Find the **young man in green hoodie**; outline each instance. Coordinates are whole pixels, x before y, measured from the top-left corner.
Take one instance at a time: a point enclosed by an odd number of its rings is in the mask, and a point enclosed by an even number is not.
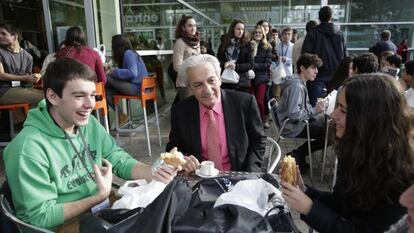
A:
[[[118,176],[124,179],[155,179],[167,183],[176,175],[176,171],[167,166],[161,166],[153,175],[151,166],[138,162],[116,145],[114,140],[94,117],[89,117],[95,106],[95,90],[96,74],[85,65],[67,57],[57,60],[49,65],[44,76],[44,92],[46,99],[40,102],[37,108],[30,111],[23,129],[19,134],[7,147],[4,152],[4,157],[7,180],[11,189],[13,202],[17,217],[26,222],[43,228],[56,229],[60,225],[78,216],[107,199],[111,191],[112,171]]]

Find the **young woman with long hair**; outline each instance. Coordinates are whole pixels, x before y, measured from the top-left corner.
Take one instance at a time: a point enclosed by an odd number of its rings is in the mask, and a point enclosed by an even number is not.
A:
[[[252,91],[256,98],[257,103],[260,111],[262,122],[264,123],[265,129],[269,127],[266,121],[266,114],[265,110],[266,106],[265,100],[266,86],[269,81],[269,70],[272,60],[272,45],[267,41],[266,36],[265,30],[261,25],[256,25],[253,33],[252,48],[253,46],[254,67],[255,77],[252,81]]]
[[[68,29],[66,33],[65,41],[63,43],[63,47],[56,52],[56,58],[69,57],[74,59],[89,66],[97,75],[98,82],[106,82],[106,78],[104,69],[102,61],[98,53],[94,50],[86,46],[86,38],[84,33],[82,29],[77,26],[73,26]]]
[[[109,106],[114,107],[113,100],[113,96],[117,94],[130,95],[140,95],[141,91],[141,84],[144,77],[148,76],[148,72],[143,60],[137,52],[133,48],[130,41],[127,36],[117,34],[112,37],[112,53],[113,59],[118,67],[111,70],[107,77],[106,94],[107,101]]]
[[[250,39],[248,34],[245,30],[245,25],[244,21],[239,19],[234,19],[230,26],[227,33],[224,37],[223,40],[218,49],[217,57],[220,63],[222,70],[229,68],[234,70],[238,73],[240,77],[240,81],[236,84],[222,83],[221,87],[228,89],[233,89],[246,92],[249,92],[250,86],[250,81],[246,75],[247,72],[251,69],[253,69],[253,62],[252,49],[250,45]]]
[[[178,67],[182,64],[184,60],[191,56],[200,54],[200,35],[197,31],[195,19],[191,16],[182,15],[180,19],[177,24],[175,32],[176,40],[173,51],[173,64],[175,71],[178,71]],[[177,76],[176,83],[177,91],[181,101],[191,95],[191,93],[187,87],[186,81],[183,77]]]
[[[335,134],[337,138],[336,153],[338,157],[338,172],[337,181],[332,193],[322,192],[304,185],[299,171],[298,174],[299,185],[295,187],[282,181],[282,193],[289,206],[300,213],[302,220],[319,232],[345,232],[349,233],[358,232],[383,232],[406,213],[406,209],[398,203],[399,197],[412,183],[414,179],[414,111],[409,107],[403,94],[399,89],[397,81],[388,75],[380,73],[371,73],[356,76],[346,81],[338,99],[338,106],[331,116],[335,124]]]

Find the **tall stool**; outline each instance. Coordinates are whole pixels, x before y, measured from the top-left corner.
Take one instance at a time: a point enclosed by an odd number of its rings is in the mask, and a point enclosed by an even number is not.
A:
[[[146,109],[148,100],[152,100],[154,104],[158,137],[160,148],[161,146],[161,140],[159,122],[157,106],[157,87],[156,76],[155,74],[144,78],[141,84],[141,96],[118,95],[114,95],[115,114],[116,132],[116,138],[119,143],[119,133],[124,133],[122,132],[130,133],[130,141],[131,139],[131,133],[135,132],[139,132],[139,127],[133,127],[131,117],[131,106],[130,101],[134,99],[139,99],[141,102],[141,106],[143,110],[144,116],[145,127],[147,143],[149,156],[151,156],[151,150],[149,133],[148,124],[147,114]],[[127,100],[127,108],[128,122],[126,126],[129,128],[120,127],[118,117],[118,106],[119,102],[124,99]]]
[[[107,103],[106,98],[104,83],[103,82],[99,82],[97,83],[96,84],[96,97],[95,114],[99,122],[100,122],[100,110],[102,110],[104,119],[105,128],[108,133],[109,133],[108,113]]]
[[[9,112],[10,131],[10,134],[11,138],[15,137],[14,126],[13,114],[13,110],[20,109],[18,108],[23,108],[26,114],[27,115],[29,108],[29,104],[27,103],[19,103],[17,104],[10,104],[0,105],[0,110],[8,110]],[[2,142],[1,141],[0,146],[5,146],[10,142]]]

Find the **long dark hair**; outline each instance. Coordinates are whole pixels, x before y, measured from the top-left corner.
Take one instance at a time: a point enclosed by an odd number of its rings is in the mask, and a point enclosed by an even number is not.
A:
[[[400,91],[397,83],[391,76],[381,73],[370,73],[357,76],[346,80],[344,87],[347,108],[345,133],[338,143],[336,149],[338,156],[340,171],[345,183],[345,190],[354,207],[369,208],[377,201],[385,198],[389,200],[392,196],[396,200],[401,193],[414,181],[414,111],[408,105],[404,96]]]
[[[69,46],[76,47],[85,46],[86,44],[86,39],[85,35],[80,27],[76,26],[72,26],[74,27],[71,27],[67,30],[65,40],[64,42],[65,46]]]
[[[175,35],[176,39],[181,38],[183,33],[183,31],[182,27],[185,27],[185,25],[189,19],[194,19],[194,17],[192,16],[186,15],[182,15],[176,26]]]
[[[353,57],[347,56],[345,57],[344,57],[338,65],[336,70],[334,74],[333,75],[332,79],[329,83],[327,87],[328,91],[329,94],[333,89],[338,89],[350,75],[349,72],[349,67],[352,62]]]
[[[112,47],[112,55],[114,60],[120,68],[121,67],[123,66],[123,58],[124,52],[130,49],[131,50],[135,51],[133,48],[131,43],[128,37],[124,35],[119,34],[112,36],[112,43],[111,41]]]
[[[239,19],[235,19],[231,24],[229,27],[227,34],[225,34],[224,39],[223,39],[221,48],[222,52],[225,52],[228,47],[230,46],[231,42],[231,40],[234,36],[235,26],[239,23],[245,25],[245,23],[243,20]],[[245,29],[243,34],[241,38],[240,39],[240,46],[244,46],[248,44],[250,40],[249,35],[246,29]]]

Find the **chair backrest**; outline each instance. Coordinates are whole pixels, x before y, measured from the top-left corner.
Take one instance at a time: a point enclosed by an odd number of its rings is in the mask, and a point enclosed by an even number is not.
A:
[[[141,84],[141,102],[142,108],[145,108],[146,106],[146,101],[149,100],[157,101],[157,78],[156,80],[157,75],[156,74],[152,74],[149,76],[144,78]]]
[[[275,131],[276,136],[275,137],[276,141],[279,142],[281,135],[286,124],[289,119],[285,119],[282,124],[282,126],[281,127],[277,111],[279,105],[276,99],[274,98],[272,98],[268,103],[268,107],[270,115],[273,121],[273,124],[271,124],[272,127]]]
[[[96,84],[96,102],[95,109],[103,109],[104,115],[106,116],[108,115],[108,111],[107,106],[106,97],[104,84],[103,82],[99,82],[97,83]]]
[[[281,158],[281,149],[277,142],[273,139],[271,137],[267,137],[266,140],[265,152],[264,156],[263,167],[265,168],[264,171],[268,173],[272,173],[275,169]]]
[[[17,218],[14,214],[14,212],[9,202],[3,193],[0,196],[0,201],[1,211],[7,219],[14,223],[21,232],[31,232],[48,233],[52,233],[52,231],[45,229],[40,228],[24,222]]]

